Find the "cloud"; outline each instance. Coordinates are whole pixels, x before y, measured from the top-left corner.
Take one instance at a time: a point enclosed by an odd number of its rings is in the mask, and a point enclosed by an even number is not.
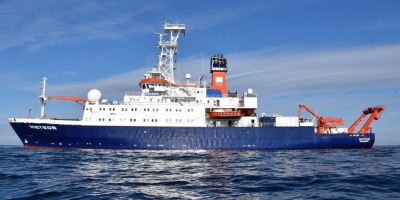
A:
[[[284,54],[283,51],[273,53],[268,48],[252,52],[233,52],[225,55],[228,59],[228,90],[246,91],[249,87],[261,95],[279,95],[313,93],[323,93],[388,88],[400,88],[400,70],[399,66],[400,60],[400,44],[392,45],[354,47],[350,48],[326,51],[318,49],[306,51],[300,50]],[[129,72],[112,75],[106,78],[90,81],[56,85],[49,85],[49,92],[66,95],[81,95],[94,88],[102,90],[104,94],[115,96],[123,94],[127,90],[140,90],[137,84],[151,65],[149,65]],[[195,55],[180,59],[178,68],[175,72],[175,78],[183,80],[186,73],[192,73],[192,81],[197,81],[204,73],[206,81],[210,79],[209,68],[209,57],[201,59],[201,55]],[[1,74],[3,81],[8,82],[12,81],[21,85],[29,85],[21,72],[8,72]]]
[[[20,0],[0,2],[0,17],[3,21],[0,25],[0,51],[19,46],[24,46],[32,51],[36,51],[46,46],[83,43],[88,41],[97,40],[122,40],[130,38],[136,35],[154,32],[160,24],[160,20],[168,20],[167,17],[173,15],[179,19],[184,19],[185,22],[191,26],[191,30],[196,30],[205,29],[223,22],[229,20],[252,14],[269,8],[275,5],[274,3],[259,1],[253,1],[250,3],[235,2],[228,6],[223,1],[223,5],[217,6],[210,6],[201,2],[190,2],[190,6],[197,7],[196,11],[190,10],[179,4],[185,4],[185,2],[174,2],[146,1],[146,3],[105,1],[100,2],[94,1],[55,1],[47,0],[36,2],[31,2]],[[172,14],[171,7],[174,7]]]
[[[26,45],[31,50],[38,50],[44,46],[66,44],[72,44],[95,40],[116,40],[126,38],[149,31],[153,25],[152,23],[144,24],[139,22],[138,18],[147,13],[156,12],[163,8],[164,4],[159,2],[157,4],[153,3],[143,4],[132,3],[124,4],[115,3],[112,1],[108,2],[82,1],[45,1],[35,2],[19,1],[17,0],[0,4],[0,17],[2,20],[0,27],[0,39],[2,42],[0,45],[0,51],[17,46]]]
[[[267,50],[261,50],[253,52],[238,52],[225,55],[228,59],[229,70],[227,75],[228,79],[228,90],[242,92],[251,87],[259,96],[259,101],[272,101],[284,105],[289,103],[311,101],[315,103],[319,102],[336,101],[338,105],[345,103],[340,99],[347,99],[347,105],[353,105],[369,91],[378,91],[390,89],[400,90],[400,69],[398,65],[400,61],[400,45],[361,47],[328,51],[317,50],[313,51],[284,54],[272,54]],[[141,91],[137,84],[151,65],[125,73],[116,74],[103,79],[84,82],[54,85],[49,86],[48,91],[54,94],[65,95],[86,95],[87,91],[94,88],[101,90],[105,96],[121,99],[125,91]],[[178,70],[174,72],[176,78],[183,80],[186,73],[192,73],[192,81],[197,81],[205,73],[205,80],[210,80],[208,58],[202,61],[201,56],[191,56],[180,60]],[[379,99],[378,95],[368,94],[368,98]]]
[[[229,77],[233,80],[249,79],[245,83],[249,88],[251,84],[257,86],[267,92],[282,93],[292,93],[316,91],[332,91],[361,89],[391,87],[400,87],[399,61],[400,45],[388,45],[384,46],[374,46],[360,47],[327,51],[315,50],[317,51],[300,52],[283,55],[268,55],[268,52],[262,50],[252,55],[252,53],[246,54],[240,52],[229,55],[230,59],[230,68],[231,70]],[[239,81],[233,81],[233,86],[239,87],[244,84]]]
[[[48,94],[51,96],[79,96],[86,97],[87,93],[92,89],[97,89],[101,91],[104,98],[115,99],[121,100],[124,93],[128,91],[139,91],[140,89],[138,85],[139,82],[147,70],[143,68],[138,70],[134,70],[130,72],[112,75],[106,78],[91,81],[70,83],[60,84],[48,85]]]

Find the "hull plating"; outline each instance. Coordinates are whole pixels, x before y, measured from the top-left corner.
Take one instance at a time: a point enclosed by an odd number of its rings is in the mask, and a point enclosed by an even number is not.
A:
[[[142,127],[120,126],[89,126],[67,125],[30,124],[28,123],[11,123],[11,125],[26,148],[40,147],[61,148],[116,149],[165,149],[169,150],[202,149],[243,150],[293,149],[345,148],[369,148],[373,146],[375,139],[374,133],[360,135],[350,134],[316,134],[313,127],[189,127]]]

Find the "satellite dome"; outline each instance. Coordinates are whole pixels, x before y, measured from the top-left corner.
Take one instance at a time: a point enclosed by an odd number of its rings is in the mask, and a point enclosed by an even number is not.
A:
[[[96,102],[101,100],[102,98],[102,94],[99,90],[95,89],[93,89],[89,91],[87,96],[90,103],[91,102]]]

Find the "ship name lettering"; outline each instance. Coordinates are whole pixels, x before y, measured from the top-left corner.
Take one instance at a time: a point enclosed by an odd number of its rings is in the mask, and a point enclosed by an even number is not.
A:
[[[56,130],[58,129],[54,126],[39,126],[31,125],[29,126],[31,129],[44,130]]]
[[[369,142],[370,140],[370,138],[359,138],[359,142]]]

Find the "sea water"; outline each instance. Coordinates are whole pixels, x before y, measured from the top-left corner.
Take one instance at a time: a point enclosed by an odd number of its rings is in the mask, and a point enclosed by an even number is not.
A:
[[[368,149],[342,149],[263,151],[221,151],[217,150],[203,151],[154,151],[108,150],[54,149],[25,149],[21,146],[0,146],[0,199],[7,199],[400,199],[400,146],[378,146]]]

